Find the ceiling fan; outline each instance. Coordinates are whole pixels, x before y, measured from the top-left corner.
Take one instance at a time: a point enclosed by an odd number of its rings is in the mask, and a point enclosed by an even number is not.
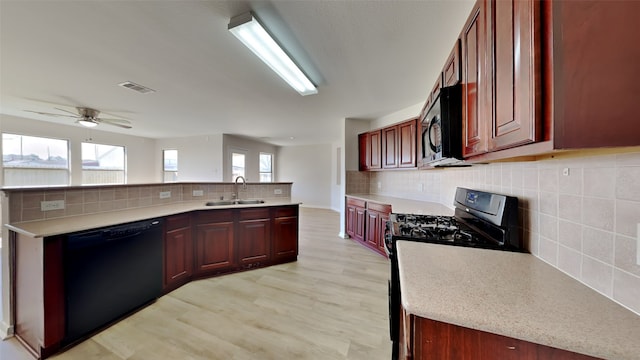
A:
[[[98,117],[100,113],[100,111],[94,109],[83,107],[76,107],[77,111],[77,114],[70,111],[59,108],[54,108],[72,115],[50,113],[26,110],[26,111],[43,115],[69,117],[77,119],[76,122],[86,127],[94,127],[101,123],[103,123],[127,129],[131,129],[130,121],[122,119],[111,119]]]

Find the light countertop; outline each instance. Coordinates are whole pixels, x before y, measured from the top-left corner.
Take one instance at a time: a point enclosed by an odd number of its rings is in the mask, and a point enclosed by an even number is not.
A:
[[[453,209],[439,203],[415,200],[405,199],[393,197],[371,194],[346,194],[346,196],[372,202],[391,205],[393,213],[423,214],[438,215],[453,215],[454,211]]]
[[[411,314],[434,320],[607,359],[640,359],[640,316],[607,298],[530,254],[402,241],[397,241],[397,247],[403,307]]]
[[[301,204],[298,202],[292,202],[290,198],[282,199],[265,199],[265,203],[259,204],[225,205],[213,206],[205,206],[206,200],[190,201],[115,211],[50,219],[6,224],[7,228],[13,231],[37,238],[81,231],[120,224],[136,221],[200,210],[213,210],[235,208],[268,207]]]

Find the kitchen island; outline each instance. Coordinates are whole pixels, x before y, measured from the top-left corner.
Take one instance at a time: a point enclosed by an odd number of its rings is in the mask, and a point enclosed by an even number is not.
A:
[[[637,359],[640,355],[640,316],[616,303],[535,257],[529,254],[401,241],[397,245],[403,310],[405,314],[405,323],[421,319],[454,326],[458,330],[470,329],[521,341],[518,345],[535,344],[604,359]],[[401,340],[402,346],[412,352],[421,346],[412,326],[405,326]],[[508,351],[518,351],[517,346],[508,346]],[[521,355],[512,358],[528,358]]]
[[[162,263],[157,272],[157,281],[162,283],[162,293],[169,292],[192,280],[227,273],[252,269],[296,260],[298,253],[298,203],[286,198],[276,199],[267,199],[257,204],[218,204],[209,207],[205,201],[190,201],[107,212],[33,221],[11,223],[6,225],[10,230],[10,241],[15,267],[14,278],[15,300],[14,304],[15,332],[19,340],[38,358],[45,358],[80,339],[68,337],[68,313],[74,309],[67,304],[67,279],[70,272],[66,263],[68,242],[70,234],[148,219],[163,220],[163,234],[154,240],[161,248]],[[132,273],[119,278],[125,281],[127,276],[137,276]],[[93,291],[88,283],[86,291]]]

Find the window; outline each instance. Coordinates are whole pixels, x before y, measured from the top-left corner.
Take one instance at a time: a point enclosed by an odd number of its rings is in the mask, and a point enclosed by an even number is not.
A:
[[[272,165],[273,155],[266,153],[260,153],[259,163],[260,169],[259,167],[260,177],[260,182],[273,182],[273,174]]]
[[[2,146],[4,181],[5,186],[63,185],[69,185],[69,142],[66,140],[2,133],[3,145]]]
[[[178,180],[178,150],[163,150],[163,176],[164,182],[174,182]]]
[[[121,184],[125,183],[125,148],[122,146],[117,146],[89,143],[82,143],[82,184]]]
[[[241,176],[244,177],[245,175],[245,154],[242,153],[232,152],[232,181],[235,181],[237,177]]]

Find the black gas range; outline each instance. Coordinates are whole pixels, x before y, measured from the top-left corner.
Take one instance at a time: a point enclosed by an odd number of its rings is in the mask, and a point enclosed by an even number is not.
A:
[[[392,213],[386,226],[385,249],[390,259],[391,267],[389,286],[389,306],[390,334],[393,345],[393,352],[392,359],[398,359],[400,306],[401,297],[398,264],[396,254],[396,244],[398,240],[423,242],[447,245],[470,247],[510,251],[524,251],[518,224],[518,199],[515,197],[457,187],[454,202],[455,209],[453,216],[445,216]]]

